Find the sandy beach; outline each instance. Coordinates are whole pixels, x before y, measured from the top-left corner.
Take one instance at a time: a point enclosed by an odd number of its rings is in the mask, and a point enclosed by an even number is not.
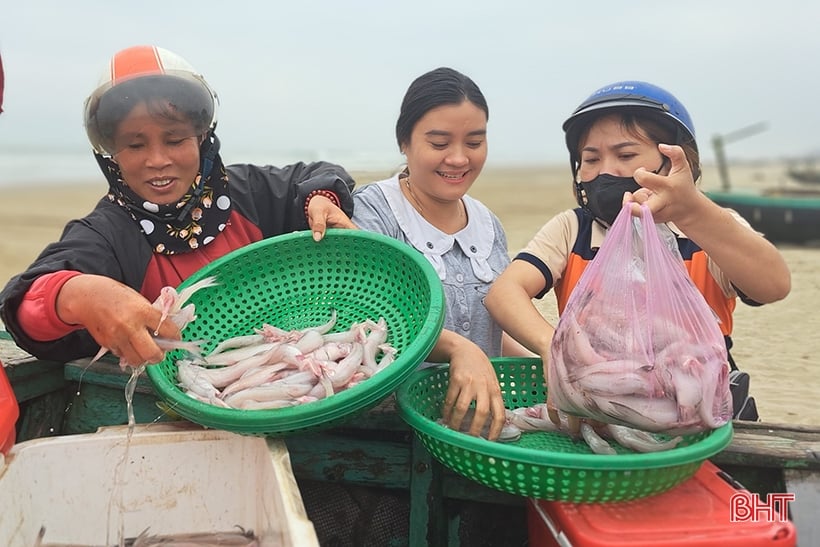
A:
[[[739,367],[751,374],[752,388],[762,419],[773,422],[820,425],[820,406],[814,400],[820,393],[820,377],[817,373],[820,356],[820,317],[813,312],[820,307],[820,247],[781,246],[781,250],[792,271],[792,293],[783,301],[755,309],[739,303],[736,313],[733,355]],[[46,244],[59,238],[62,228],[67,220],[80,217],[90,211],[104,191],[104,183],[101,176],[98,181],[61,186],[56,188],[16,186],[3,188],[3,197],[0,203],[0,282],[4,285],[10,277],[26,268]],[[549,217],[574,205],[567,166],[554,166],[500,169],[485,169],[470,194],[487,204],[500,218],[507,232],[510,254],[514,255]],[[735,184],[774,185],[782,183],[784,166],[764,164],[732,167],[732,179]],[[556,315],[554,298],[550,292],[538,305],[545,317],[554,322]],[[718,189],[716,169],[705,166],[703,189]],[[390,176],[389,172],[354,172],[357,181],[363,183]]]

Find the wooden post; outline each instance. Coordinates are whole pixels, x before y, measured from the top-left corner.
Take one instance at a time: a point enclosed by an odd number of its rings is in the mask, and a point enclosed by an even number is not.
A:
[[[729,175],[725,157],[724,144],[723,137],[719,135],[715,135],[712,140],[715,158],[721,183],[721,187],[723,191],[728,192],[730,189]]]
[[[728,192],[730,189],[730,184],[728,172],[728,166],[725,155],[725,144],[750,136],[763,131],[767,128],[767,122],[759,122],[759,123],[734,131],[725,135],[717,135],[713,136],[712,141],[716,161],[723,191]]]

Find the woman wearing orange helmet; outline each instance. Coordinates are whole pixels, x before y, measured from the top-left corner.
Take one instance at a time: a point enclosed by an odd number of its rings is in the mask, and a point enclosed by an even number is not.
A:
[[[224,166],[219,153],[219,140],[215,137],[217,97],[203,77],[180,56],[156,46],[138,46],[119,51],[111,60],[102,79],[85,103],[85,126],[96,159],[108,183],[108,191],[88,216],[68,223],[59,241],[48,246],[26,271],[11,279],[0,295],[0,316],[17,344],[37,357],[62,361],[95,354],[102,345],[133,366],[161,361],[163,353],[152,337],[162,314],[151,305],[163,286],[175,286],[203,266],[237,248],[262,239],[295,230],[312,229],[319,240],[327,227],[351,227],[353,180],[343,168],[326,162],[299,163],[281,168],[242,164]],[[178,339],[181,334],[171,321],[164,321],[157,332],[158,337]]]
[[[649,207],[656,222],[669,223],[691,278],[719,319],[727,347],[731,347],[732,317],[737,297],[753,306],[780,300],[790,292],[790,272],[778,250],[734,212],[713,203],[694,185],[700,175],[700,162],[692,120],[683,105],[668,91],[646,82],[624,81],[602,87],[585,100],[563,124],[578,208],[561,212],[546,223],[494,283],[484,303],[504,330],[546,361],[554,330],[531,302],[554,289],[561,314],[577,281],[598,250],[623,203],[632,202],[636,215],[643,203]]]

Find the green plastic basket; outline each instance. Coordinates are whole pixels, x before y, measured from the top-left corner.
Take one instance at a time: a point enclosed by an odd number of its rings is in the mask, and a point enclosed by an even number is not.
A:
[[[412,247],[383,235],[357,230],[330,229],[321,242],[314,242],[310,231],[296,232],[260,241],[228,254],[201,269],[180,285],[180,289],[209,276],[216,276],[219,285],[197,291],[189,301],[195,304],[197,318],[183,330],[183,340],[207,340],[203,347],[206,353],[228,337],[251,334],[266,323],[285,329],[298,329],[327,323],[334,309],[337,314],[336,326],[331,332],[347,330],[353,323],[383,317],[388,327],[388,343],[398,350],[395,361],[376,375],[353,387],[322,400],[281,409],[245,410],[220,408],[191,398],[178,387],[176,361],[185,353],[180,350],[169,352],[161,363],[146,368],[158,396],[175,412],[187,419],[205,426],[244,434],[273,436],[337,425],[356,413],[373,407],[398,387],[426,357],[439,336],[444,321],[444,295],[440,280],[429,262]]]
[[[416,432],[422,442],[435,458],[454,471],[486,486],[512,494],[548,500],[576,502],[606,502],[630,500],[657,494],[670,489],[693,475],[704,460],[724,449],[732,439],[731,422],[715,430],[686,436],[676,448],[662,452],[639,453],[612,443],[617,455],[595,455],[583,441],[576,441],[562,433],[540,432],[525,432],[518,441],[507,443],[494,442],[450,429],[438,423],[449,380],[448,367],[444,365],[418,370],[397,391],[397,403],[401,416]],[[492,358],[498,376],[506,409],[532,406],[546,401],[546,389],[541,361],[537,358]]]

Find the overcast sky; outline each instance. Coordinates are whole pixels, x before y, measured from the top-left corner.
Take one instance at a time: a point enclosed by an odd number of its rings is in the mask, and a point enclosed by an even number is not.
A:
[[[82,122],[82,104],[115,50],[148,42],[178,52],[202,72],[220,96],[219,132],[226,161],[245,161],[245,154],[284,151],[313,155],[400,159],[393,132],[403,92],[415,77],[437,66],[452,66],[473,78],[488,99],[490,164],[566,162],[561,122],[584,98],[601,85],[624,79],[648,80],[672,91],[690,111],[705,161],[713,159],[711,137],[765,122],[767,130],[728,145],[729,159],[799,157],[820,152],[820,2],[735,0],[643,1],[389,0],[191,1],[3,0],[0,16],[0,48],[6,72],[5,114],[0,115],[0,151],[36,146],[46,151],[88,149]]]

